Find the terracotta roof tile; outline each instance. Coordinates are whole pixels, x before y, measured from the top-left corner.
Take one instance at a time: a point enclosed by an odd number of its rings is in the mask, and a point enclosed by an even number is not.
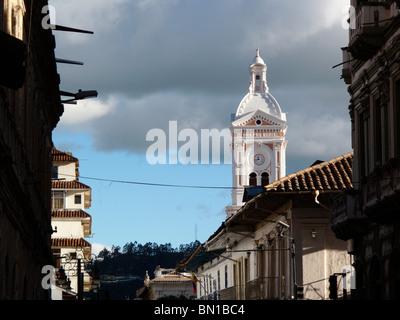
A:
[[[89,190],[92,189],[88,186],[76,180],[69,181],[61,180],[52,180],[52,189],[85,189]]]
[[[265,191],[278,191],[282,192],[301,191],[326,190],[349,190],[353,189],[352,178],[352,168],[353,152],[351,152],[330,160],[316,164],[310,167],[289,175],[276,181],[265,187]]]
[[[53,238],[51,239],[52,243],[51,246],[54,247],[91,247],[91,244],[84,239],[82,238]]]
[[[52,148],[52,160],[55,161],[62,161],[71,162],[75,162],[79,163],[79,162],[78,158],[75,157],[68,153],[60,151],[55,148]]]
[[[89,214],[83,210],[53,210],[51,214],[51,217],[54,218],[91,218],[90,214]]]
[[[190,282],[191,280],[191,278],[185,277],[180,277],[176,276],[178,277],[161,277],[155,278],[151,280],[152,283],[156,282],[163,283],[180,282]]]

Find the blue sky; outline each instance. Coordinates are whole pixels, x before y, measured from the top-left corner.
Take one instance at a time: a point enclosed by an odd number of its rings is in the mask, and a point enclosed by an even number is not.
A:
[[[229,128],[231,116],[248,89],[248,67],[258,49],[268,68],[267,79],[270,92],[278,101],[288,120],[287,174],[300,170],[317,160],[327,160],[350,151],[350,122],[348,111],[349,97],[346,86],[340,78],[340,68],[331,68],[342,61],[341,47],[347,44],[348,30],[342,27],[349,0],[306,1],[242,0],[117,0],[113,1],[99,0],[72,1],[49,0],[56,24],[94,31],[93,35],[69,33],[54,31],[56,39],[56,57],[84,62],[83,66],[57,64],[61,79],[60,90],[71,91],[96,89],[99,93],[99,98],[81,101],[76,105],[65,105],[65,112],[53,134],[53,142],[58,149],[71,152],[80,159],[81,181],[92,187],[92,206],[88,211],[93,217],[92,231],[94,235],[88,240],[95,246],[122,246],[129,241],[167,243],[177,246],[197,240],[203,242],[217,229],[225,218],[224,208],[231,203],[230,190],[159,187],[88,179],[83,177],[104,179],[180,185],[218,186],[231,187],[231,165],[150,165],[146,160],[146,150],[153,143],[145,140],[148,130],[159,128],[167,131],[169,121],[177,121],[179,130],[186,128],[196,130]]]
[[[92,139],[86,134],[82,133],[70,134],[60,133],[56,130],[53,137],[54,145],[59,146],[66,146],[79,140],[79,146],[76,151],[68,149],[74,156],[79,157],[80,181],[92,187],[92,206],[87,212],[91,214],[93,219],[92,228],[93,238],[87,239],[92,243],[101,243],[108,246],[117,245],[121,247],[128,242],[138,241],[140,243],[153,242],[160,243],[171,243],[174,247],[197,240],[204,241],[218,228],[225,216],[224,207],[230,203],[230,189],[211,189],[153,186],[114,182],[108,180],[194,186],[231,187],[231,166],[222,164],[218,165],[183,165],[179,163],[175,165],[149,165],[144,154],[132,154],[125,152],[103,152],[92,149]],[[100,181],[96,179],[103,179],[107,181]]]

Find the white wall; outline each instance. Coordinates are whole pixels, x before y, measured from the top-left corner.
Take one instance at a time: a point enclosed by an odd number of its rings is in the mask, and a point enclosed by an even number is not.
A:
[[[53,218],[51,222],[54,231],[56,226],[57,228],[57,232],[52,234],[52,238],[82,238],[84,237],[84,233],[82,223],[82,219],[65,218],[61,218],[59,219]]]
[[[64,179],[67,181],[75,180],[76,178],[76,165],[73,161],[72,163],[60,162],[55,161],[53,164],[54,166],[58,166],[58,178],[60,179]]]
[[[83,211],[84,207],[85,199],[84,192],[80,190],[78,191],[68,190],[66,193],[65,201],[65,205],[64,203],[66,209],[82,209]],[[81,203],[75,203],[75,195],[81,195]]]

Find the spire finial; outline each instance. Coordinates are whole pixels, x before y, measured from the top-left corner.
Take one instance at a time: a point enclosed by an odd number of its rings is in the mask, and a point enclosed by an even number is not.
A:
[[[259,57],[259,49],[256,49],[256,57]]]

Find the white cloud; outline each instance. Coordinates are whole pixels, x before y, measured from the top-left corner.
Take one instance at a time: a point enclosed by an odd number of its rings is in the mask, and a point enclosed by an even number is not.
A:
[[[64,112],[61,119],[61,124],[74,127],[84,125],[99,118],[104,117],[110,114],[115,111],[116,107],[117,100],[113,96],[109,96],[107,100],[103,101],[99,99],[95,99],[83,100],[77,102],[77,105],[65,104],[64,107]]]
[[[92,243],[92,254],[98,256],[101,251],[106,248],[109,252],[110,250],[111,252],[112,246],[107,245],[99,243]]]

